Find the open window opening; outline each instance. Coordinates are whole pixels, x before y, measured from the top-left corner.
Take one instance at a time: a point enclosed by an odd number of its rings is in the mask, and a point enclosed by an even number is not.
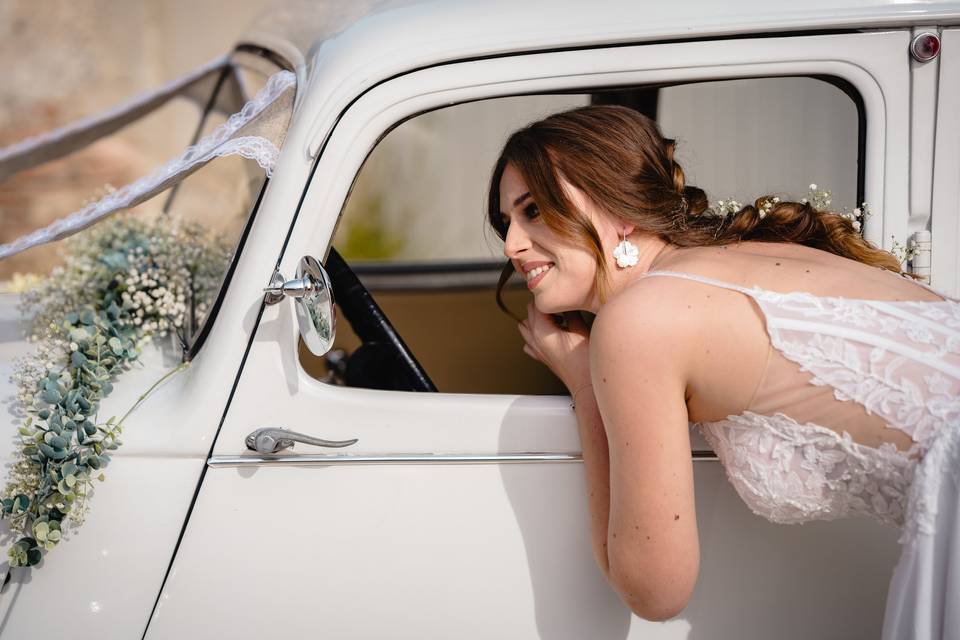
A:
[[[527,356],[514,320],[500,311],[493,299],[505,258],[502,243],[486,224],[485,199],[491,173],[501,147],[511,132],[551,113],[590,104],[621,104],[656,119],[665,135],[678,140],[677,156],[689,183],[703,188],[712,203],[733,197],[742,203],[773,192],[800,199],[812,182],[832,191],[832,208],[857,207],[862,197],[864,114],[858,96],[840,80],[829,78],[799,76],[739,79],[654,86],[624,87],[560,94],[512,96],[453,105],[412,117],[390,131],[370,154],[355,180],[331,245],[352,268],[441,393],[565,394],[565,387],[546,367]],[[374,388],[397,388],[375,372],[384,365],[375,360],[356,365],[350,377],[345,375],[361,342],[347,322],[340,321],[334,351],[319,359],[300,345],[301,364],[312,377],[331,383]],[[531,295],[516,274],[504,289],[504,302],[522,318]]]

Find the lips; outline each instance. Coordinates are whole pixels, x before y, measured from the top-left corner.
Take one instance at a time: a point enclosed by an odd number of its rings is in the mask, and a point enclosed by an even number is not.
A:
[[[535,266],[527,271],[528,278],[526,283],[529,290],[533,290],[548,273],[553,270],[554,266],[553,263],[542,263],[541,266]],[[534,273],[533,277],[529,277],[530,273]]]

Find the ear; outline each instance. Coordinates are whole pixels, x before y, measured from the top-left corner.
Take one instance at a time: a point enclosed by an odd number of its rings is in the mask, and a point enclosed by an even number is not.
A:
[[[617,231],[624,236],[629,236],[635,229],[635,225],[624,223],[620,223],[618,227]]]

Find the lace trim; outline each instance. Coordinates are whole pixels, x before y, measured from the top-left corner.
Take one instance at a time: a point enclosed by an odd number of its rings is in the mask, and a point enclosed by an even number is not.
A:
[[[100,218],[132,205],[143,195],[156,189],[173,178],[188,173],[216,157],[232,154],[237,154],[257,161],[270,175],[278,155],[278,149],[269,140],[256,136],[233,137],[239,130],[253,121],[261,113],[287,91],[295,86],[295,75],[287,70],[272,75],[262,90],[238,112],[179,156],[165,163],[151,173],[113,192],[102,199],[58,220],[44,228],[34,231],[0,247],[0,259],[34,246],[63,237],[88,226]]]
[[[855,442],[845,430],[842,436],[833,430],[811,423],[801,424],[781,413],[768,416],[747,411],[718,422],[697,423],[701,432],[723,462],[727,477],[753,512],[776,523],[795,524],[814,519],[832,519],[854,515],[870,516],[885,524],[899,526],[903,523],[909,491],[917,462],[890,442],[873,449]]]
[[[255,161],[265,172],[268,178],[272,176],[272,172],[279,155],[279,149],[270,140],[256,136],[242,136],[229,141],[216,149],[213,154],[218,157],[230,155],[237,155]]]
[[[811,318],[825,319],[832,324],[820,332],[792,325],[798,324],[765,310],[768,331],[772,344],[788,358],[813,376],[812,383],[821,386],[832,386],[837,400],[853,400],[909,435],[916,442],[925,445],[943,423],[960,416],[960,399],[956,387],[959,376],[952,375],[954,367],[943,361],[948,353],[960,353],[960,333],[952,330],[952,326],[960,326],[960,304],[950,300],[930,303],[912,302],[904,305],[921,312],[925,319],[918,318],[913,314],[890,310],[890,303],[852,301],[839,298],[818,298],[805,294],[780,294],[766,291],[757,293],[759,303],[776,303],[778,311],[787,310]],[[922,376],[927,390],[920,388],[915,379],[900,373],[901,368],[914,362],[931,372]],[[882,339],[884,335],[896,337],[906,336],[917,348],[888,348],[893,339]],[[838,333],[836,325],[863,330],[858,336],[828,335]],[[805,338],[789,339],[783,333],[798,331]]]

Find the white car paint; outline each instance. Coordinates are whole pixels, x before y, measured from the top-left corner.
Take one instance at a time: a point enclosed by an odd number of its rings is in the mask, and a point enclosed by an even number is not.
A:
[[[149,399],[127,423],[124,446],[116,453],[82,530],[55,550],[48,565],[4,589],[0,604],[0,636],[12,638],[94,638],[226,636],[430,637],[685,638],[810,637],[846,628],[849,637],[876,637],[897,548],[894,532],[867,521],[820,522],[791,527],[770,525],[746,509],[715,462],[695,462],[702,565],[695,598],[680,617],[661,624],[633,618],[603,581],[589,553],[582,467],[577,461],[506,464],[352,464],[348,458],[323,466],[204,467],[208,457],[245,455],[243,437],[259,426],[281,426],[332,439],[359,437],[361,442],[341,455],[576,453],[579,441],[565,397],[398,393],[326,386],[306,376],[294,358],[296,331],[290,304],[261,309],[262,291],[278,261],[287,276],[304,253],[323,257],[355,171],[376,140],[401,117],[461,100],[562,87],[784,73],[835,72],[858,87],[868,111],[866,196],[877,212],[869,239],[882,242],[924,227],[924,188],[934,222],[933,283],[958,294],[960,131],[955,118],[936,118],[936,157],[917,115],[958,112],[958,31],[945,30],[941,59],[923,68],[908,61],[905,45],[915,25],[956,25],[960,20],[957,2],[809,2],[802,5],[745,0],[723,5],[702,1],[683,3],[634,3],[459,2],[303,3],[264,21],[243,41],[263,45],[294,62],[300,83],[295,120],[210,334],[192,365]],[[102,410],[122,412],[165,368],[159,351],[119,383]],[[22,343],[0,342],[4,367]],[[911,169],[933,173],[933,185],[911,176]],[[864,32],[801,35],[823,29]],[[0,454],[9,454],[12,441],[0,438]]]
[[[207,632],[228,627],[241,638],[256,638],[276,628],[277,620],[259,615],[262,610],[283,610],[284,633],[325,632],[334,637],[487,637],[498,631],[509,637],[635,637],[686,638],[701,629],[711,637],[821,637],[839,628],[877,635],[887,586],[897,552],[896,533],[871,522],[813,523],[801,529],[775,526],[748,512],[727,482],[717,461],[695,463],[703,563],[695,598],[680,617],[661,624],[634,618],[603,583],[590,554],[581,465],[565,462],[482,465],[402,462],[400,454],[492,456],[529,452],[566,453],[577,451],[576,423],[564,397],[403,393],[331,387],[311,379],[298,365],[294,351],[297,334],[289,304],[267,308],[223,426],[193,515],[147,638],[176,638],[198,625]],[[909,67],[902,54],[909,41],[909,32],[887,31],[723,42],[680,43],[548,53],[465,62],[426,69],[380,84],[353,103],[327,140],[302,208],[281,265],[288,274],[301,255],[325,251],[356,170],[383,132],[409,115],[448,104],[493,96],[595,86],[796,73],[830,73],[847,79],[860,91],[868,112],[868,194],[883,225],[876,235],[905,226],[908,162],[894,150],[909,143],[901,125],[909,122]],[[263,426],[280,426],[330,439],[360,438],[357,444],[318,465],[231,467],[229,461],[244,454],[244,436]],[[277,534],[290,554],[288,562],[265,557],[238,568],[230,563],[246,550],[266,548]],[[199,595],[224,592],[243,578],[249,586],[232,595],[230,608],[211,607]],[[354,456],[381,456],[394,461],[369,465]],[[764,603],[744,620],[746,602]],[[236,532],[225,540],[213,536],[224,527]],[[720,596],[732,581],[737,587],[729,599]]]

